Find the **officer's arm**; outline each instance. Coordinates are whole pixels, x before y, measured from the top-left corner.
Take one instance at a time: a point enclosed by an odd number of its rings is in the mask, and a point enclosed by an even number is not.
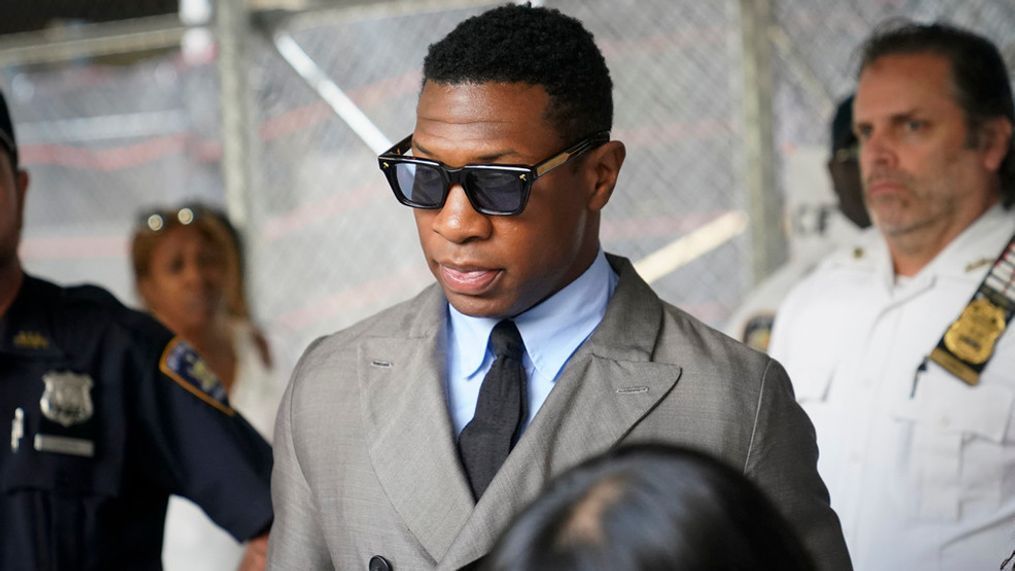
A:
[[[194,501],[217,524],[240,542],[267,532],[272,520],[270,493],[271,449],[265,440],[229,405],[224,392],[208,384],[204,363],[190,348],[174,338],[162,351],[153,375],[138,387],[137,412],[151,450],[151,468],[170,491]]]
[[[829,495],[816,467],[818,453],[813,426],[805,413],[795,401],[789,378],[780,364],[770,359],[762,383],[761,395],[755,421],[754,434],[744,472],[765,491],[800,536],[819,569],[825,571],[844,571],[852,568],[838,518],[829,505]]]

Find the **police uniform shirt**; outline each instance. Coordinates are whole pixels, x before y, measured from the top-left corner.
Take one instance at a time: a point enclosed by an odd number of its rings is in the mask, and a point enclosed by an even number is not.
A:
[[[269,485],[271,449],[249,424],[229,407],[224,391],[190,347],[146,315],[127,309],[104,290],[88,286],[64,288],[28,276],[0,324],[0,433],[9,436],[0,448],[0,570],[160,569],[164,518],[169,494],[180,494],[200,505],[210,517],[241,542],[267,530],[272,518]]]
[[[970,386],[932,362],[922,369],[921,364],[962,311],[1015,230],[1015,214],[996,205],[957,237],[912,279],[896,280],[884,239],[871,228],[855,246],[838,252],[791,292],[777,314],[770,354],[784,364],[792,379],[796,395],[814,423],[820,452],[818,468],[829,489],[832,507],[838,512],[855,568],[870,571],[907,569],[934,570],[997,569],[1015,547],[1015,336],[1009,327],[1001,336],[977,386]]]

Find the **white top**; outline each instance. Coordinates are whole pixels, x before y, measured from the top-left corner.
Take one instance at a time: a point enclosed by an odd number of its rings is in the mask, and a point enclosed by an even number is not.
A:
[[[1015,337],[1010,328],[999,339],[995,354],[975,387],[968,386],[932,362],[914,385],[917,369],[967,303],[1015,230],[1015,213],[994,207],[969,227],[915,277],[896,282],[885,242],[873,228],[862,234],[856,245],[837,252],[791,292],[778,313],[769,352],[786,366],[801,404],[815,423],[820,454],[818,469],[830,490],[832,506],[839,515],[856,570],[913,570],[997,569],[1015,547],[1015,427],[1011,421],[1015,391]]]
[[[163,566],[168,571],[219,571],[236,569],[243,555],[244,546],[236,541],[231,535],[213,523],[195,503],[178,496],[171,496],[168,506],[163,549]],[[270,442],[277,409],[286,385],[277,377],[277,368],[267,369],[264,364],[250,323],[237,322],[233,324],[234,347],[237,359],[236,381],[229,394],[230,405],[241,414]]]

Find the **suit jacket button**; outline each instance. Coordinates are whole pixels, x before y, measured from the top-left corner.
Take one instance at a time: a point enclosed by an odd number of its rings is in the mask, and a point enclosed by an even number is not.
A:
[[[391,571],[394,569],[391,565],[383,556],[375,555],[370,559],[368,567],[369,571]]]

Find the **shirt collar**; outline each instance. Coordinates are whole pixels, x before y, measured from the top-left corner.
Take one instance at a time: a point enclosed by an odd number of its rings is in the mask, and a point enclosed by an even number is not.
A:
[[[922,272],[934,275],[963,276],[975,273],[984,275],[1001,253],[1002,249],[1010,240],[1015,229],[1015,218],[1012,211],[1006,210],[1001,204],[996,204],[985,212],[953,240],[934,258]]]
[[[904,284],[898,285],[887,245],[880,233],[872,256],[887,292],[896,289],[906,290],[923,288],[939,277],[965,278],[972,276],[982,279],[1015,231],[1015,218],[1012,211],[1005,209],[1001,204],[996,204],[986,211],[949,243],[942,251],[914,276]]]
[[[593,331],[605,315],[606,307],[619,279],[600,249],[593,263],[581,276],[539,304],[514,318],[526,348],[526,353],[540,375],[553,380],[572,354]],[[462,372],[467,376],[475,374],[483,365],[491,332],[500,319],[487,317],[473,317],[462,314],[449,304],[451,340],[463,366]]]

